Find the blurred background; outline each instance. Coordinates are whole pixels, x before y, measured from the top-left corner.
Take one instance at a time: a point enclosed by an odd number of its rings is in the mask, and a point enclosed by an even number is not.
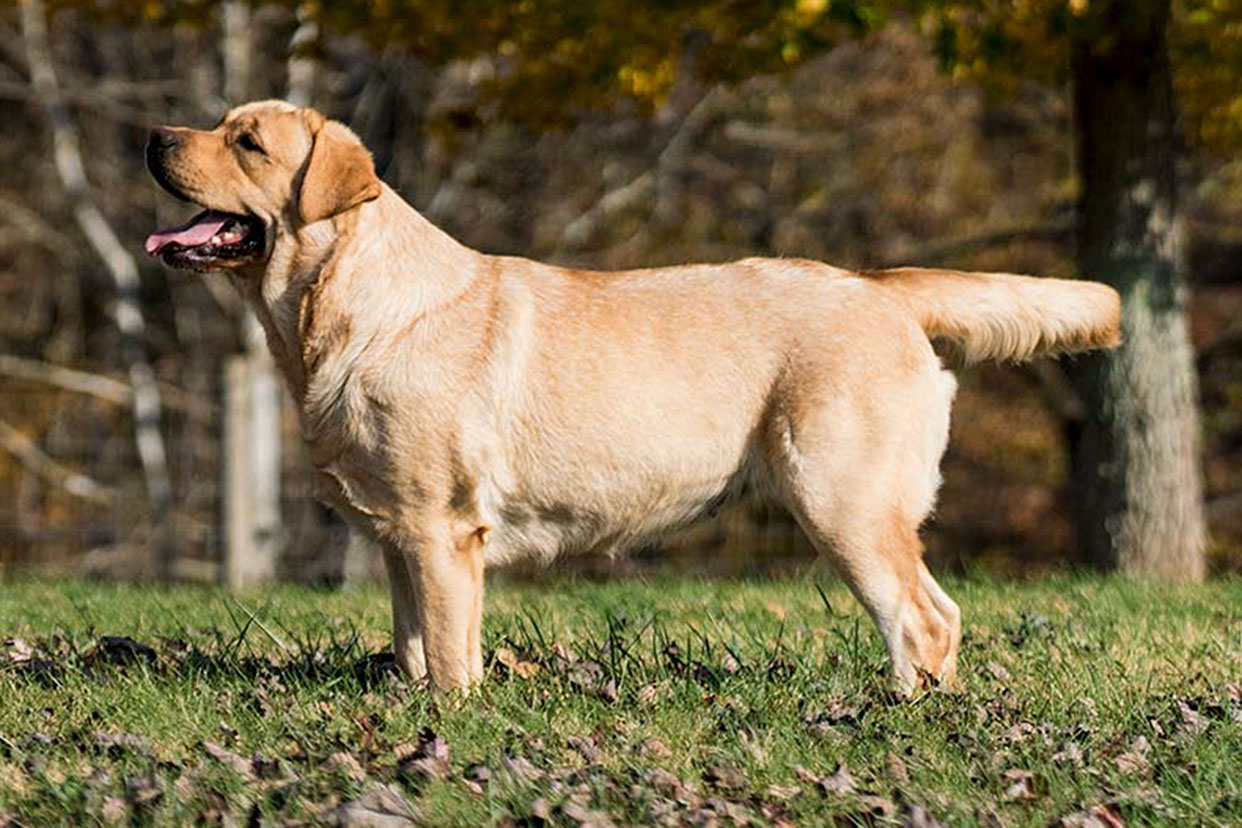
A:
[[[1189,579],[1242,569],[1242,168],[1242,1],[982,0],[978,2],[807,0],[636,3],[611,0],[257,2],[26,2],[0,7],[0,571],[247,582],[273,577],[327,582],[380,575],[377,558],[316,504],[293,410],[238,299],[223,278],[170,271],[142,256],[145,235],[196,211],[167,197],[144,172],[142,146],[152,124],[212,126],[233,103],[272,96],[311,105],[353,127],[372,150],[381,176],[433,221],[476,249],[594,268],[620,268],[761,255],[809,257],[852,268],[912,264],[1108,279],[1126,295],[1127,346],[1111,357],[963,369],[939,510],[925,532],[930,558],[943,567],[1013,573],[1077,564]],[[576,562],[577,568],[636,572],[655,565],[731,574],[799,565],[811,552],[786,515],[746,503],[621,561]]]

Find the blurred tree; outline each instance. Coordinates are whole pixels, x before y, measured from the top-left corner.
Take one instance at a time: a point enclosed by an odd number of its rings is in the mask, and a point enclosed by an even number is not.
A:
[[[1071,444],[1072,475],[1079,515],[1079,540],[1100,564],[1135,574],[1191,579],[1203,578],[1206,525],[1202,494],[1197,383],[1188,327],[1182,224],[1178,211],[1176,168],[1178,150],[1168,38],[1170,0],[1114,0],[1094,3],[1080,15],[1071,46],[1081,186],[1077,236],[1079,272],[1117,286],[1123,298],[1124,344],[1115,353],[1091,356],[1074,365],[1072,373],[1087,412]]]
[[[940,4],[935,11],[935,38],[942,60],[959,71],[1002,86],[1025,76],[1053,80],[1067,76],[1073,87],[1079,190],[1076,230],[1078,270],[1083,276],[1110,282],[1123,296],[1124,345],[1115,352],[1082,358],[1069,369],[1082,403],[1082,418],[1066,424],[1071,446],[1071,484],[1080,547],[1096,565],[1133,574],[1194,580],[1204,577],[1206,531],[1201,478],[1197,385],[1187,320],[1187,292],[1175,167],[1180,149],[1174,91],[1177,75],[1173,47],[1179,45],[1192,129],[1200,136],[1222,142],[1237,140],[1236,60],[1230,65],[1235,87],[1200,80],[1219,76],[1219,70],[1205,71],[1204,54],[1237,53],[1240,16],[1228,3],[1184,3],[1175,15],[1170,0],[1080,0],[1003,4],[986,1]],[[1233,26],[1217,30],[1228,47],[1204,48],[1204,20],[1221,23],[1232,13]]]
[[[1238,93],[1238,56],[1242,51],[1242,2],[1234,0],[1104,0],[743,0],[706,4],[677,0],[638,4],[616,0],[527,0],[502,4],[485,0],[339,0],[299,4],[301,13],[333,32],[362,36],[379,45],[413,52],[432,65],[464,64],[488,93],[444,109],[444,120],[429,127],[449,132],[485,117],[512,119],[544,127],[566,123],[587,107],[626,106],[657,115],[694,79],[725,83],[794,66],[843,38],[866,35],[894,12],[917,18],[946,69],[1004,92],[1027,80],[1073,84],[1080,191],[1076,224],[1080,273],[1112,283],[1123,294],[1126,340],[1113,354],[1083,360],[1072,370],[1085,416],[1069,426],[1080,544],[1094,562],[1131,573],[1194,579],[1203,575],[1205,535],[1199,463],[1197,395],[1187,331],[1175,172],[1177,145],[1174,88],[1184,95],[1191,135],[1225,145],[1242,142],[1242,97]],[[210,2],[176,0],[166,3],[91,3],[96,13],[133,18],[196,20],[209,16]],[[682,119],[692,106],[670,107]]]

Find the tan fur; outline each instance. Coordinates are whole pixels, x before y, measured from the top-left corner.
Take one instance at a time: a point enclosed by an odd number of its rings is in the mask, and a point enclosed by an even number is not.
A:
[[[395,652],[402,669],[443,689],[464,687],[482,676],[480,633],[484,565],[622,546],[691,519],[747,483],[783,501],[864,604],[886,640],[899,690],[953,678],[960,635],[960,612],[924,567],[917,529],[933,506],[955,384],[934,353],[928,336],[953,338],[970,358],[1022,359],[1040,352],[1106,346],[1117,342],[1116,295],[1102,285],[1018,277],[911,270],[857,274],[809,261],[768,259],[609,273],[586,272],[472,251],[438,230],[384,184],[374,199],[338,198],[336,215],[307,222],[324,210],[298,210],[316,179],[301,180],[303,169],[329,169],[345,193],[373,174],[360,143],[322,143],[323,130],[344,134],[314,113],[267,101],[240,107],[212,132],[197,133],[170,163],[204,206],[228,210],[241,203],[269,227],[267,259],[233,274],[265,328],[271,348],[299,405],[303,432],[327,499],[383,547],[392,587]],[[228,137],[242,123],[260,133],[270,158],[265,164],[229,159]]]
[[[905,300],[929,336],[949,340],[966,363],[984,360],[1025,360],[1036,354],[1062,353],[1117,346],[1120,341],[1120,301],[1115,290],[1099,283],[1013,275],[910,268],[865,272]]]
[[[315,138],[300,188],[298,203],[299,215],[303,223],[310,224],[336,215],[379,196],[381,189],[370,154],[353,133],[338,123],[316,118],[311,120]]]

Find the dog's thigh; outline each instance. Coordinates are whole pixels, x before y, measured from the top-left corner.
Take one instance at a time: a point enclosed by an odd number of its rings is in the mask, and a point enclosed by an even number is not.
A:
[[[952,378],[930,362],[913,371],[883,373],[872,382],[856,385],[846,397],[826,377],[824,390],[817,396],[805,377],[799,387],[803,395],[786,407],[792,419],[777,425],[773,439],[779,444],[772,461],[778,489],[817,548],[832,561],[874,620],[887,645],[898,690],[908,694],[924,679],[949,680],[955,672],[959,621],[956,607],[930,576],[923,563],[918,528],[932,506],[939,481],[938,462],[947,439],[949,410],[953,388]]]

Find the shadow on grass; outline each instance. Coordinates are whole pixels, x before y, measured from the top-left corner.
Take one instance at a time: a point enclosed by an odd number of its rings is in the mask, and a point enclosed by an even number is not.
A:
[[[529,679],[538,674],[567,685],[568,689],[611,703],[653,684],[684,684],[712,694],[731,678],[781,683],[800,671],[847,670],[856,685],[883,697],[886,667],[881,654],[864,645],[866,633],[858,619],[838,617],[824,596],[829,635],[838,643],[815,659],[790,651],[783,621],[771,640],[751,641],[745,656],[736,645],[692,627],[675,634],[655,616],[635,619],[621,613],[604,613],[605,627],[600,634],[587,633],[570,645],[547,636],[537,616],[528,612],[512,619],[506,630],[498,634],[484,656],[489,683]],[[85,629],[29,640],[11,640],[7,660],[0,659],[0,672],[47,687],[61,686],[70,675],[105,682],[115,673],[140,671],[155,676],[208,679],[231,678],[254,684],[275,681],[288,686],[348,682],[361,691],[379,689],[418,692],[426,683],[405,681],[391,652],[368,651],[357,629],[334,629],[322,634],[299,633],[277,625],[275,630],[256,613],[235,600],[230,612],[234,630],[215,626],[142,641],[123,635],[99,635],[89,622]]]

